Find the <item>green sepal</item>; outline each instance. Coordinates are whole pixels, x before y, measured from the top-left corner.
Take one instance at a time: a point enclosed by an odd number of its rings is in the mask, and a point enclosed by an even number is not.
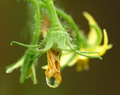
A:
[[[46,44],[45,48],[37,50],[39,51],[37,52],[45,52],[49,50],[51,48],[56,51],[66,50],[70,51],[69,50],[67,47],[66,41],[67,43],[66,39],[67,41],[66,36],[68,36],[67,32],[62,28],[64,27],[58,26],[55,27],[54,28],[52,27],[50,28],[47,33],[46,38]]]
[[[62,27],[58,26],[59,27],[53,28],[50,30],[50,39],[53,39],[54,42],[53,43],[52,49],[56,51],[60,51],[64,49],[68,49],[66,43],[66,37],[68,34],[67,33]]]
[[[26,78],[30,78],[30,76],[33,82],[33,84],[37,84],[38,82],[36,78],[36,77],[35,64],[33,63],[31,67],[26,76]]]
[[[31,67],[33,63],[33,60],[30,61],[30,59],[34,57],[35,55],[36,54],[32,54],[29,50],[27,50],[23,64],[21,71],[20,82],[20,83],[24,83],[26,76]]]
[[[14,43],[15,44],[25,47],[31,48],[35,48],[40,47],[44,45],[46,41],[46,37],[39,45],[29,45],[21,43],[16,41],[13,41],[10,43],[11,47]]]

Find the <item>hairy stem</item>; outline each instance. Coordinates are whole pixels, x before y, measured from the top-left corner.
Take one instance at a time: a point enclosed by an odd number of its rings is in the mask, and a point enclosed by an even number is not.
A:
[[[54,5],[52,0],[42,0],[43,2],[44,3],[45,3],[49,11],[51,19],[51,26],[57,26],[55,25],[60,26],[61,26],[61,25],[58,18]]]
[[[35,16],[36,22],[36,27],[35,34],[33,40],[32,45],[36,45],[38,42],[39,37],[40,33],[39,34],[40,26],[40,9],[39,4],[37,0],[27,0],[34,5],[36,12]]]

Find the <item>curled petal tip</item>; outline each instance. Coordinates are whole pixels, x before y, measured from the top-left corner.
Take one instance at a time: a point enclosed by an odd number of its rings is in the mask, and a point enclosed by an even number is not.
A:
[[[113,44],[109,44],[107,47],[107,50],[111,49],[113,46]]]
[[[41,66],[43,67],[41,68],[46,70],[48,66],[49,65],[44,65],[46,66]]]
[[[88,12],[85,11],[83,11],[83,15],[84,15]]]

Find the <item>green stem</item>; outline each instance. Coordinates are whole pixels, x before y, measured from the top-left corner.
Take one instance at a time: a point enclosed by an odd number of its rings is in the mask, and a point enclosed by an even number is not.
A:
[[[38,42],[39,37],[40,33],[39,34],[40,26],[40,9],[39,4],[37,0],[27,0],[30,2],[34,5],[36,12],[35,17],[36,15],[36,27],[35,34],[33,40],[32,45],[36,45]]]
[[[55,25],[60,26],[61,26],[61,25],[58,18],[54,5],[52,0],[42,0],[44,4],[45,3],[46,4],[50,14],[51,20],[51,26],[57,26]]]

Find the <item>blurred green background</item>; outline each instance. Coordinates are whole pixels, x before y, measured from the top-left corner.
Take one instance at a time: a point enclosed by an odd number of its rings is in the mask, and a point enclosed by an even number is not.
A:
[[[107,29],[109,39],[109,43],[112,43],[114,46],[111,50],[107,51],[107,53],[103,56],[103,60],[101,61],[98,59],[90,60],[90,70],[81,72],[80,73],[75,71],[75,65],[71,68],[67,67],[62,71],[62,81],[61,85],[57,88],[53,89],[48,87],[46,84],[44,72],[41,68],[42,65],[47,64],[46,58],[46,54],[40,58],[38,63],[37,70],[37,75],[38,83],[37,85],[33,85],[31,79],[26,80],[24,84],[20,84],[19,82],[20,72],[19,70],[15,70],[14,72],[10,74],[6,74],[5,71],[5,67],[13,63],[19,59],[24,53],[26,49],[26,48],[16,45],[10,46],[10,42],[14,40],[17,41],[25,43],[30,43],[30,40],[25,39],[22,34],[27,26],[28,20],[28,9],[24,0],[0,0],[0,95],[120,95],[120,50],[119,52],[120,46],[120,12],[120,4],[119,0],[65,0],[55,0],[55,3],[61,8],[73,17],[76,22],[80,27],[80,28],[85,30],[86,35],[87,34],[89,30],[88,24],[86,20],[82,15],[82,12],[85,11],[89,12],[96,20],[102,29],[105,28]]]

